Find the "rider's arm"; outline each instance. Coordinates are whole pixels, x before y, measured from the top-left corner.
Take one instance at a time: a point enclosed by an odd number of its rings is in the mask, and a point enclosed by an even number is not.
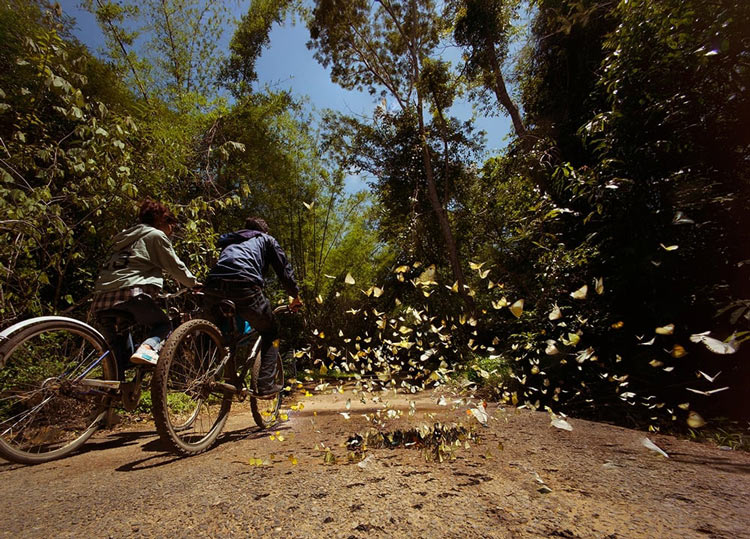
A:
[[[166,235],[158,230],[157,233],[151,234],[149,238],[148,248],[149,254],[153,263],[164,270],[182,285],[191,288],[197,285],[198,281],[176,254],[170,241]]]
[[[266,236],[268,240],[266,247],[266,256],[286,291],[290,296],[299,297],[299,289],[295,279],[293,269],[284,252],[281,248],[276,239],[271,236]]]

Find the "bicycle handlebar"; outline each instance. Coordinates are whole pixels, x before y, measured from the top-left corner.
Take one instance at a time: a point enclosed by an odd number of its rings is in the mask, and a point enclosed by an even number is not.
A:
[[[157,295],[158,299],[173,299],[181,296],[187,293],[192,292],[198,292],[193,288],[181,288],[177,291],[172,293],[165,293]]]

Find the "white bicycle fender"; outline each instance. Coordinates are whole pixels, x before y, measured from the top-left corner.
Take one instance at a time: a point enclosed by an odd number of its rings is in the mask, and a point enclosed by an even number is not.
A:
[[[28,319],[17,323],[0,332],[0,345],[13,334],[28,327],[42,322],[53,321],[65,322],[77,326],[81,329],[92,333],[106,343],[106,340],[100,332],[89,324],[73,318],[60,316],[42,316]]]

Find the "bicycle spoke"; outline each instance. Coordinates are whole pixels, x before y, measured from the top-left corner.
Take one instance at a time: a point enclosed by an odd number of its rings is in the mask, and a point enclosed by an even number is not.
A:
[[[221,389],[215,387],[215,382],[223,380],[224,354],[220,333],[213,325],[206,321],[192,320],[177,328],[163,350],[162,357],[155,373],[153,394],[157,395],[154,401],[155,419],[160,435],[176,451],[182,454],[193,454],[207,449],[219,433],[226,418],[230,402]]]
[[[0,454],[8,459],[25,463],[44,462],[64,455],[82,444],[93,433],[108,402],[108,394],[78,383],[94,378],[100,380],[114,378],[116,371],[111,357],[107,357],[106,348],[100,336],[83,323],[70,319],[56,320],[40,319],[40,323],[28,325],[26,330],[17,332],[4,347],[4,366],[0,373]]]

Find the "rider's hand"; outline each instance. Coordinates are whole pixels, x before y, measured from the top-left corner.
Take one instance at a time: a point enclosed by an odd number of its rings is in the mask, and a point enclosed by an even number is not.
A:
[[[292,301],[289,306],[289,307],[292,312],[296,312],[302,307],[303,303],[300,297],[296,296]]]

